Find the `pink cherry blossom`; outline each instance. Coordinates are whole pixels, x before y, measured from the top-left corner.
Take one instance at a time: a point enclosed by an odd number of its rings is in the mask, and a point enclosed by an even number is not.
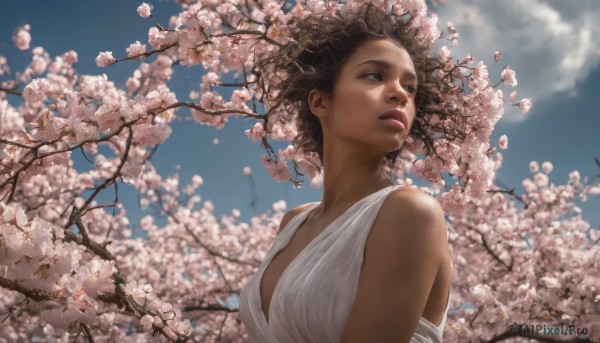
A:
[[[508,67],[507,65],[501,73],[501,79],[504,84],[508,86],[517,86],[518,83],[516,77],[516,72]]]
[[[474,60],[472,56],[470,55],[468,55],[464,57],[461,63],[464,64],[469,64],[473,63],[473,59]]]
[[[190,322],[187,318],[184,322],[179,322],[175,323],[174,328],[176,331],[182,335],[188,336],[191,335],[193,329],[191,325],[190,326]]]
[[[506,135],[502,135],[499,140],[499,145],[501,149],[505,150],[508,146],[508,139]]]
[[[41,74],[45,72],[47,67],[49,63],[48,59],[43,55],[43,52],[39,53],[34,53],[34,55],[31,63],[30,66],[31,69],[34,74]]]
[[[127,295],[131,295],[136,302],[143,305],[146,301],[146,292],[142,289],[141,285],[139,285],[135,282],[131,282],[133,283],[129,283],[125,286],[124,290]]]
[[[37,102],[45,100],[47,96],[51,94],[53,89],[50,83],[45,79],[34,79],[24,88],[23,95],[24,99],[30,102]]]
[[[286,165],[286,162],[284,158],[280,158],[276,163],[271,163],[267,157],[263,157],[262,161],[263,165],[267,168],[268,172],[270,173],[274,180],[279,181],[283,181],[288,180],[292,177]]]
[[[174,93],[170,91],[168,87],[164,85],[160,85],[156,90],[149,92],[146,97],[148,101],[147,105],[149,109],[155,109],[165,107],[177,102],[176,97]]]
[[[138,58],[146,52],[146,45],[142,44],[138,41],[134,42],[136,43],[132,43],[126,50],[128,58]]]
[[[451,34],[456,32],[456,30],[453,23],[449,21],[448,23],[447,21],[447,29],[450,34],[451,32]]]
[[[489,305],[494,302],[493,301],[493,297],[491,288],[487,285],[477,284],[472,290],[472,295],[474,303],[474,305],[478,306],[483,305]]]
[[[253,128],[249,130],[245,130],[245,134],[253,141],[257,141],[261,139],[266,136],[266,132],[263,127],[261,123],[256,123],[253,127]]]
[[[451,59],[451,52],[448,48],[447,46],[442,46],[438,51],[439,58],[440,60],[445,62],[449,59]]]
[[[151,330],[154,319],[153,318],[151,315],[144,315],[140,320],[140,324],[141,324],[144,330],[150,332]]]
[[[539,163],[536,161],[531,161],[529,165],[529,166],[531,173],[537,173],[539,170]]]
[[[195,188],[200,187],[203,183],[203,178],[199,175],[194,175],[192,178],[192,184]]]
[[[489,84],[489,74],[485,65],[481,60],[477,66],[471,69],[472,73],[468,80],[469,82],[469,87],[472,89],[482,89],[486,88]]]
[[[279,201],[274,203],[273,206],[273,210],[277,212],[281,212],[285,210],[287,206],[286,202],[282,200]]]
[[[502,56],[502,53],[499,51],[495,51],[494,54],[494,59],[496,62],[500,60]]]
[[[78,56],[77,52],[73,50],[68,50],[63,56],[64,60],[68,63],[73,64],[78,62]]]
[[[25,50],[29,49],[30,45],[31,39],[30,31],[31,29],[30,25],[26,24],[22,26],[17,28],[14,33],[12,38],[13,42],[18,49],[21,50]]]
[[[102,52],[97,56],[95,60],[98,67],[105,67],[115,63],[116,59],[112,57],[112,52],[110,51],[105,51],[107,52]]]
[[[150,16],[151,14],[151,10],[154,7],[146,3],[142,3],[137,9],[138,14],[143,18],[146,18]]]
[[[549,183],[549,179],[547,175],[539,172],[534,175],[534,179],[533,180],[535,184],[539,187],[546,187]]]
[[[542,163],[541,167],[543,172],[547,174],[550,174],[552,172],[553,168],[553,164],[551,162],[547,161],[546,161]]]
[[[140,124],[133,127],[134,141],[138,143],[143,145],[152,146],[163,143],[169,136],[171,134],[172,130],[170,126],[161,124]]]
[[[528,113],[530,110],[532,106],[532,102],[531,99],[527,98],[522,98],[518,103],[519,109],[520,109],[522,113]]]

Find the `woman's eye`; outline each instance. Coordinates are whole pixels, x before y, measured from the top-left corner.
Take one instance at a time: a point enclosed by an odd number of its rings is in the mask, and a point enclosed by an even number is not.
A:
[[[365,74],[365,78],[366,77],[373,80],[380,81],[384,79],[380,73],[367,73],[369,74]]]
[[[405,89],[410,93],[415,93],[416,91],[416,86],[412,84],[407,84],[406,86],[405,84]]]

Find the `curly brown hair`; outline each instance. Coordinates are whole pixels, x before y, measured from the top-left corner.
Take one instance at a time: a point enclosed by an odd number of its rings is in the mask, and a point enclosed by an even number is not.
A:
[[[392,39],[405,48],[411,57],[418,77],[418,87],[415,97],[416,117],[407,139],[425,147],[425,155],[435,152],[434,140],[441,138],[456,138],[456,132],[448,132],[442,123],[447,119],[456,121],[459,108],[453,104],[445,103],[443,93],[463,91],[454,83],[458,75],[453,70],[445,71],[443,62],[431,55],[430,48],[419,35],[419,30],[412,25],[414,17],[409,13],[399,15],[385,12],[369,3],[352,8],[345,8],[343,12],[339,10],[332,16],[319,16],[311,15],[301,20],[289,23],[291,38],[289,42],[278,50],[259,60],[257,66],[271,75],[270,88],[275,90],[274,95],[267,99],[274,104],[279,104],[289,113],[297,113],[298,134],[291,144],[308,154],[316,152],[322,165],[323,161],[323,133],[319,119],[311,112],[308,102],[309,92],[314,89],[331,96],[335,82],[343,65],[362,44],[374,39]],[[385,154],[385,164],[393,168],[401,151],[405,146],[400,149]]]

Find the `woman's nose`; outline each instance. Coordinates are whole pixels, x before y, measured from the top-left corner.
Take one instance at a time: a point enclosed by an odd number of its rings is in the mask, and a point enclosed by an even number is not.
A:
[[[388,86],[386,97],[389,102],[398,102],[404,104],[408,101],[408,96],[407,92],[402,86],[399,82],[394,82],[389,85]]]

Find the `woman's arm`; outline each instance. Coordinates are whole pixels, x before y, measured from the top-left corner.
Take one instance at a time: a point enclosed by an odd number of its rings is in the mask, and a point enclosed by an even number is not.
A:
[[[341,343],[394,342],[409,342],[424,311],[431,289],[444,261],[448,248],[445,219],[443,210],[436,199],[419,190],[411,189],[396,190],[386,198],[373,225],[365,246],[365,258],[356,299],[341,339]]]

